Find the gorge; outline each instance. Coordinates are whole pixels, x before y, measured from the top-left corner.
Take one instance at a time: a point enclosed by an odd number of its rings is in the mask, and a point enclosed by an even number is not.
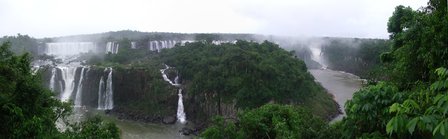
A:
[[[199,90],[190,85],[193,83],[198,85],[206,83],[193,78],[192,74],[186,66],[177,64],[180,59],[188,59],[188,57],[176,57],[187,49],[193,53],[204,53],[198,47],[200,41],[184,40],[174,41],[154,40],[142,42],[138,40],[108,41],[101,42],[53,42],[39,48],[45,54],[52,55],[61,60],[50,62],[39,69],[42,73],[46,86],[55,92],[62,101],[72,100],[81,118],[86,115],[107,113],[106,118],[119,123],[118,127],[127,132],[122,135],[126,138],[140,138],[153,137],[158,133],[149,134],[141,132],[134,133],[135,127],[142,124],[138,122],[149,124],[146,132],[150,132],[155,129],[165,129],[181,131],[183,135],[196,134],[207,125],[208,119],[214,115],[222,115],[228,118],[235,118],[238,111],[243,107],[254,107],[267,102],[268,98],[263,98],[261,102],[254,101],[246,104],[240,104],[246,102],[236,99],[228,101],[225,97],[218,98],[219,94],[196,92]],[[88,54],[103,55],[105,61],[125,55],[135,55],[136,51],[146,53],[151,59],[137,63],[133,61],[117,64],[113,64],[104,62],[100,64],[88,64],[91,59]],[[310,104],[305,107],[316,107],[314,113],[328,119],[335,117],[339,112],[335,102],[329,101],[321,104]],[[256,43],[240,42],[228,40],[212,40],[210,46],[201,49],[216,49],[213,47],[220,45],[225,48],[232,48],[232,45],[238,46],[259,45]],[[295,101],[312,101],[313,97],[308,100],[290,100],[272,97],[281,103],[298,103]],[[301,88],[306,90],[306,86],[314,86],[308,89],[319,88],[313,84],[311,75],[305,75],[307,80],[311,80]],[[312,60],[321,64],[321,53],[311,53]],[[265,43],[258,43],[267,49],[278,51],[274,44]],[[184,137],[179,134],[171,134],[160,138]],[[322,89],[313,90],[319,94],[329,98]],[[320,46],[313,46],[311,51],[320,51]],[[256,83],[257,81],[248,80],[239,83]],[[170,50],[168,54],[164,49],[171,49],[177,47],[176,52]],[[331,88],[322,83],[324,87],[332,94]],[[278,86],[273,84],[272,88],[268,85],[264,85],[270,90]],[[230,49],[238,58],[238,51]],[[345,101],[337,101],[342,107]],[[300,69],[306,72],[305,64]],[[68,47],[69,53],[62,49]],[[316,77],[318,83],[323,81]],[[226,90],[234,92],[240,92],[237,90]],[[158,125],[162,123],[174,125]],[[217,80],[224,78],[216,76]],[[197,65],[194,67],[201,67],[204,65]],[[81,49],[72,49],[79,46]],[[173,66],[172,68],[163,62]],[[337,82],[337,79],[330,82]],[[338,94],[333,94],[338,98]],[[195,65],[191,63],[186,65]],[[289,73],[293,75],[298,73]]]

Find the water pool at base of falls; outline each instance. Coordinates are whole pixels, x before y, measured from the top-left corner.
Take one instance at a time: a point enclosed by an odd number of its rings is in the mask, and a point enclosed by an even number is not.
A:
[[[186,124],[177,123],[170,125],[159,124],[149,123],[145,123],[137,121],[126,120],[120,119],[112,115],[105,114],[105,111],[101,110],[97,110],[96,108],[90,108],[83,107],[79,108],[74,108],[74,114],[75,118],[74,119],[78,121],[84,118],[89,117],[96,115],[100,115],[104,120],[109,121],[115,123],[120,130],[122,139],[189,139],[194,137],[193,135],[187,136],[181,134],[180,130],[185,127],[192,127],[191,123]]]

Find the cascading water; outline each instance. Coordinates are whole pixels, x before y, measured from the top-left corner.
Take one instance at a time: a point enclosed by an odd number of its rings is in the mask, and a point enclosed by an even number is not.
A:
[[[45,54],[50,55],[52,55],[60,57],[76,55],[82,53],[86,53],[90,51],[95,52],[97,48],[96,44],[92,42],[58,42],[56,43],[47,43],[46,48]]]
[[[104,83],[104,79],[102,76],[101,79],[99,83],[98,99],[98,108],[96,109],[104,109],[104,104],[103,106],[104,102],[101,100],[104,100],[103,95],[104,97],[103,93]]]
[[[178,97],[179,95],[178,103],[177,114],[176,116],[179,122],[183,124],[186,122],[186,115],[184,111],[183,101],[182,90],[180,87],[179,78],[180,77],[176,76],[174,83],[168,78],[165,72],[166,70],[170,68],[168,65],[165,65],[165,69],[162,69],[160,70],[162,74],[163,79],[172,85],[179,88],[178,91]]]
[[[182,90],[183,89],[179,89],[178,92],[178,98],[179,96],[178,102],[177,115],[177,119],[178,119],[180,123],[185,123],[186,121],[186,115],[184,111],[183,101]],[[177,76],[176,79],[178,78]]]
[[[109,72],[107,81],[106,90],[106,96],[105,105],[105,109],[108,109],[109,110],[113,108],[113,89],[112,84],[113,86],[112,81],[112,68],[109,68],[110,72]]]
[[[131,49],[136,49],[136,42],[131,42]]]
[[[86,68],[82,67],[80,76],[77,88],[77,91],[75,99],[75,107],[81,107],[82,99],[82,85],[84,74],[85,69]]]
[[[109,110],[113,109],[113,91],[112,72],[113,72],[112,68],[107,68],[106,67],[105,72],[109,72],[106,80],[106,84],[104,83],[104,79],[102,76],[99,84],[98,101],[98,109],[103,110]]]
[[[317,62],[322,66],[322,69],[326,69],[327,67],[324,63],[324,61],[321,56],[321,48],[316,46],[314,46],[310,47],[310,48],[312,55],[312,59]]]
[[[62,92],[61,99],[63,102],[67,102],[70,98],[74,90],[75,84],[75,82],[74,81],[77,67],[58,67],[61,71],[62,75],[62,79],[64,83],[64,88]]]
[[[118,43],[112,42],[107,42],[106,47],[106,53],[116,54],[118,53],[119,45]]]
[[[55,80],[56,72],[56,68],[52,68],[50,81],[49,88],[51,91],[55,91]]]

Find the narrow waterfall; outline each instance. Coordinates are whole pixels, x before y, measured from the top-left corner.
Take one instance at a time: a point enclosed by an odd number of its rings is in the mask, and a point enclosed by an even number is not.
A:
[[[74,90],[75,85],[74,78],[75,80],[76,69],[78,68],[74,67],[57,67],[61,70],[62,74],[62,79],[64,83],[64,88],[62,92],[61,99],[63,102],[67,102],[70,98]]]
[[[168,78],[165,72],[166,70],[170,68],[168,65],[165,65],[165,69],[162,69],[160,70],[162,74],[163,79],[172,85],[178,88],[178,98],[179,96],[178,103],[177,114],[176,116],[179,122],[183,124],[186,122],[186,113],[184,111],[183,98],[182,93],[182,89],[180,88],[179,77],[180,76],[176,76],[175,79],[174,83]]]
[[[50,81],[49,88],[50,90],[54,92],[55,90],[55,80],[56,72],[56,68],[52,68]]]
[[[168,65],[165,65],[165,69],[162,69],[160,70],[162,74],[163,79],[169,83],[174,86],[179,86],[179,84],[173,83],[168,77],[165,73],[166,70],[170,68]]]
[[[101,100],[104,100],[103,95],[104,82],[104,78],[102,76],[99,84],[98,99],[98,108],[96,109],[104,109],[104,104],[103,106],[104,102]]]
[[[105,105],[105,109],[108,109],[109,110],[113,108],[113,89],[112,84],[113,86],[112,81],[112,68],[109,68],[110,72],[109,71],[106,87],[106,93],[105,97],[106,95]]]
[[[185,123],[186,121],[186,115],[184,111],[183,101],[182,90],[183,89],[179,89],[178,92],[178,98],[179,96],[178,102],[177,115],[177,119],[178,119],[180,123]]]
[[[99,84],[98,101],[98,109],[103,110],[109,110],[113,109],[113,91],[112,72],[113,72],[112,68],[107,68],[106,67],[105,72],[109,72],[106,80],[106,84],[104,83],[104,79],[102,76]]]
[[[85,69],[86,68],[82,67],[79,80],[77,88],[77,91],[75,99],[75,107],[81,107],[82,101],[82,85],[84,74]]]
[[[136,49],[136,42],[131,42],[131,49]]]

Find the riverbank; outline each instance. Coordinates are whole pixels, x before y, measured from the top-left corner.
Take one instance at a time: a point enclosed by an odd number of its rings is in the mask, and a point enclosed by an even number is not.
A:
[[[309,71],[314,77],[316,82],[318,82],[326,89],[328,93],[332,94],[334,96],[334,100],[339,104],[342,114],[339,115],[334,118],[333,117],[333,121],[337,121],[342,119],[345,115],[345,102],[350,99],[352,98],[354,92],[358,91],[362,86],[362,82],[363,82],[359,77],[352,74],[347,73],[343,72],[335,71],[328,69],[310,69]]]

